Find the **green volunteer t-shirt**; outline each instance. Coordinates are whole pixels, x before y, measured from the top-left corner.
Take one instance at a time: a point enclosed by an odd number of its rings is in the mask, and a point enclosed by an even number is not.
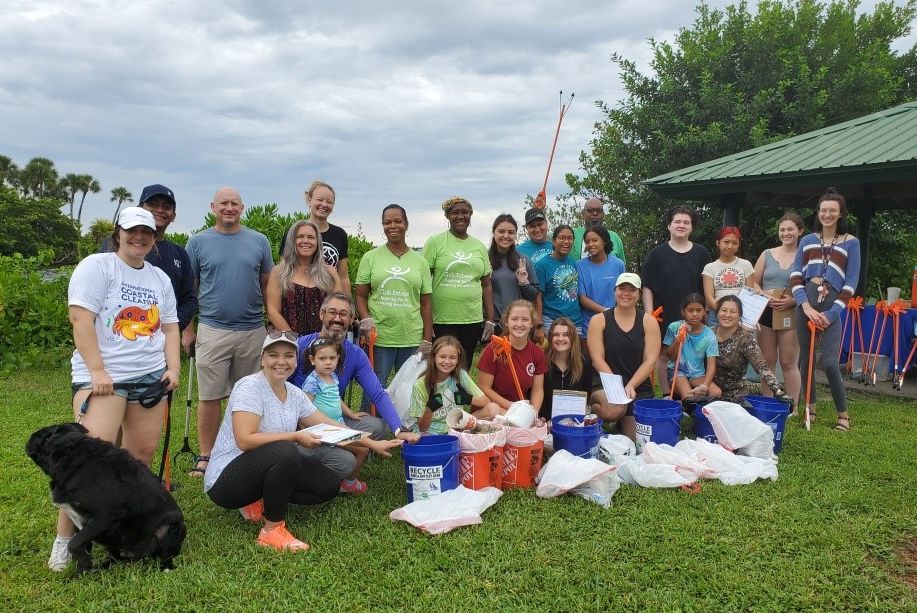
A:
[[[417,252],[410,250],[400,257],[393,254],[387,246],[383,245],[368,252],[362,257],[356,278],[356,285],[370,285],[368,304],[370,315],[374,319],[377,332],[377,345],[384,347],[417,347],[422,340],[423,324],[420,309],[420,295],[431,293],[432,281],[429,266],[424,258]]]
[[[454,375],[436,385],[434,392],[441,395],[442,406],[433,412],[430,426],[428,432],[436,434],[447,434],[449,429],[446,418],[449,411],[458,406],[470,411],[470,405],[460,405],[455,402],[454,395],[457,389]],[[429,395],[428,391],[425,386],[424,378],[420,377],[415,383],[412,390],[411,403],[409,410],[409,416],[418,419],[424,415]],[[484,394],[463,368],[458,376],[464,390],[474,398]],[[419,430],[415,423],[415,432]]]
[[[481,241],[470,236],[464,239],[457,239],[451,232],[447,231],[429,238],[423,247],[423,255],[432,270],[432,299],[433,321],[438,324],[461,324],[483,322],[483,307],[481,278],[490,274],[491,270],[487,249]]]

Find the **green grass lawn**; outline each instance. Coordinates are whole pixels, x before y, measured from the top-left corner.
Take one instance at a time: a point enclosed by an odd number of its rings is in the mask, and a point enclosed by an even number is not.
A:
[[[161,574],[154,564],[122,565],[74,580],[45,568],[57,516],[50,503],[46,478],[22,451],[30,432],[45,425],[69,419],[68,368],[24,373],[0,378],[2,521],[0,525],[0,603],[5,611],[149,611],[420,610],[438,611],[507,610],[711,610],[715,611],[850,610],[917,611],[917,568],[907,566],[899,551],[917,535],[917,406],[881,397],[858,395],[852,398],[853,432],[835,433],[829,404],[820,407],[818,422],[809,434],[795,421],[788,426],[778,481],[731,487],[706,481],[700,494],[622,486],[608,510],[573,496],[542,501],[531,491],[510,491],[485,514],[483,524],[435,537],[388,519],[389,512],[405,503],[401,458],[372,461],[363,472],[370,487],[366,497],[343,497],[319,507],[294,507],[288,520],[291,530],[314,548],[306,555],[278,554],[255,547],[256,529],[236,513],[218,508],[202,493],[201,484],[178,471],[176,497],[185,514],[189,534],[175,571]],[[173,410],[173,448],[181,445],[184,400],[181,392]]]

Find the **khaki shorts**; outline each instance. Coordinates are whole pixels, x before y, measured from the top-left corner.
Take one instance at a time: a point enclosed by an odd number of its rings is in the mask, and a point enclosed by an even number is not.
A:
[[[216,400],[228,397],[235,383],[241,378],[257,371],[260,366],[261,347],[267,331],[262,327],[246,331],[223,330],[198,323],[196,345],[196,367],[197,371],[199,400]]]

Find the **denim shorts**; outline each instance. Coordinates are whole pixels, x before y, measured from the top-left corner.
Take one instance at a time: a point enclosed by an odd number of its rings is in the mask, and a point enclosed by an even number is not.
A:
[[[148,387],[160,381],[166,369],[162,368],[150,373],[126,379],[115,383],[116,386],[124,384],[128,384],[130,389],[120,389],[116,387],[114,394],[121,397],[126,398],[128,403],[139,403],[139,400]],[[76,382],[71,384],[72,398],[78,392],[92,387],[91,382]]]

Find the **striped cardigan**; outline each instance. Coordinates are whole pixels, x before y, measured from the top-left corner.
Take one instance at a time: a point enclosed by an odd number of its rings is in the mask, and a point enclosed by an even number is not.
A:
[[[820,237],[814,233],[801,238],[793,264],[790,282],[794,299],[800,305],[807,301],[804,285],[809,279],[823,275],[829,285],[838,293],[837,298],[825,314],[832,324],[846,308],[848,300],[853,296],[859,279],[860,267],[860,244],[858,239],[850,236],[845,240],[836,244],[831,252],[827,268],[823,274],[824,259],[831,247],[823,249]]]

